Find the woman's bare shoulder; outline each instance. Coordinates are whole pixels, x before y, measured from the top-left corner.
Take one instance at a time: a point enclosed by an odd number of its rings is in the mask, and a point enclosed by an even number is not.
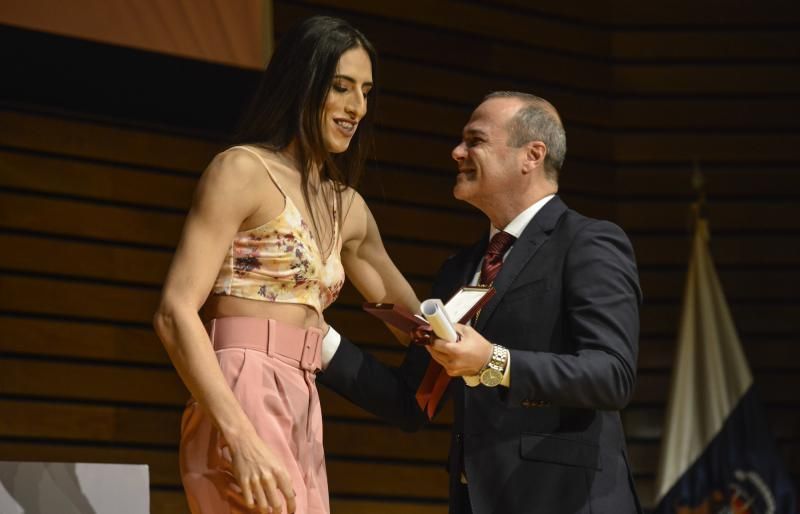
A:
[[[345,223],[349,219],[355,218],[362,219],[368,210],[366,203],[362,195],[353,187],[341,185],[341,196],[343,209],[342,210]]]
[[[257,202],[264,196],[272,181],[266,180],[265,165],[256,153],[237,147],[233,147],[216,154],[203,173],[198,184],[196,194],[199,199],[212,202],[221,201],[225,202],[234,200],[248,204]]]
[[[217,154],[211,162],[208,168],[209,171],[219,171],[235,176],[240,179],[250,176],[263,176],[265,167],[275,159],[273,152],[269,152],[261,149],[257,149],[250,147],[235,146],[227,149]]]
[[[345,208],[345,213],[353,207],[362,208],[366,205],[363,197],[355,188],[337,183],[338,188],[341,193],[342,202]]]
[[[344,241],[346,246],[352,244],[358,245],[363,240],[367,233],[367,227],[372,216],[362,195],[352,187],[348,187],[342,191],[343,217],[343,228],[342,232]]]

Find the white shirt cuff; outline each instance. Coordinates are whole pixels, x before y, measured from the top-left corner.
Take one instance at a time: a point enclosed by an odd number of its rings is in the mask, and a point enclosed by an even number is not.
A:
[[[341,341],[341,336],[333,327],[329,325],[329,328],[322,341],[322,345],[320,357],[321,357],[321,365],[323,370],[325,370],[339,348]]]

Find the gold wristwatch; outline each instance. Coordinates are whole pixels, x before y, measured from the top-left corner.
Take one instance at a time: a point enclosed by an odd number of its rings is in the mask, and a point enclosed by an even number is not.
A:
[[[479,374],[481,384],[488,387],[495,387],[501,383],[504,376],[509,359],[509,350],[500,345],[494,344],[491,357],[481,370]]]

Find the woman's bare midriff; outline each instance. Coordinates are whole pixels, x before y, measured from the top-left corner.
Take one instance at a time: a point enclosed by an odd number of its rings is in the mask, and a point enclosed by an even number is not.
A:
[[[243,316],[267,319],[273,319],[296,326],[305,328],[314,327],[320,328],[322,321],[320,316],[315,309],[307,305],[271,302],[246,299],[237,297],[211,294],[207,300],[200,312],[201,317],[204,323],[215,318]]]

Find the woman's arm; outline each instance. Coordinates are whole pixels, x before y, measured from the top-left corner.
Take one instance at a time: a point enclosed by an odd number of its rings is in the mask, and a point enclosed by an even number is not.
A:
[[[223,375],[198,312],[211,290],[230,243],[239,229],[253,214],[266,215],[268,211],[280,212],[284,200],[275,186],[264,178],[265,171],[255,157],[241,151],[229,151],[217,156],[200,179],[180,240],[166,278],[159,307],[154,316],[154,327],[184,383],[220,431],[230,449],[234,474],[242,489],[246,503],[263,507],[281,505],[278,489],[284,495],[290,513],[294,511],[294,495],[287,472],[258,437],[252,424],[236,400]],[[265,198],[270,201],[268,210],[262,207]]]
[[[372,214],[361,196],[353,190],[352,203],[344,222],[342,260],[346,274],[365,299],[370,302],[394,303],[402,305],[412,312],[418,312],[420,303],[412,288],[391,260],[384,247],[378,227]],[[409,340],[409,335],[390,328],[405,345]]]
[[[407,350],[404,364],[399,368],[391,368],[343,338],[340,343],[336,343],[325,371],[317,376],[317,382],[324,384],[357,405],[405,430],[417,430],[427,421],[427,417],[419,407],[415,397],[416,388],[421,380],[427,366],[427,353],[422,348],[413,345]],[[375,302],[398,303],[413,312],[419,312],[419,302],[413,290],[386,253],[376,222],[364,201],[357,193],[349,191],[351,201],[343,229],[342,261],[348,277],[367,301]],[[409,335],[389,327],[402,343],[407,344],[410,339]]]

